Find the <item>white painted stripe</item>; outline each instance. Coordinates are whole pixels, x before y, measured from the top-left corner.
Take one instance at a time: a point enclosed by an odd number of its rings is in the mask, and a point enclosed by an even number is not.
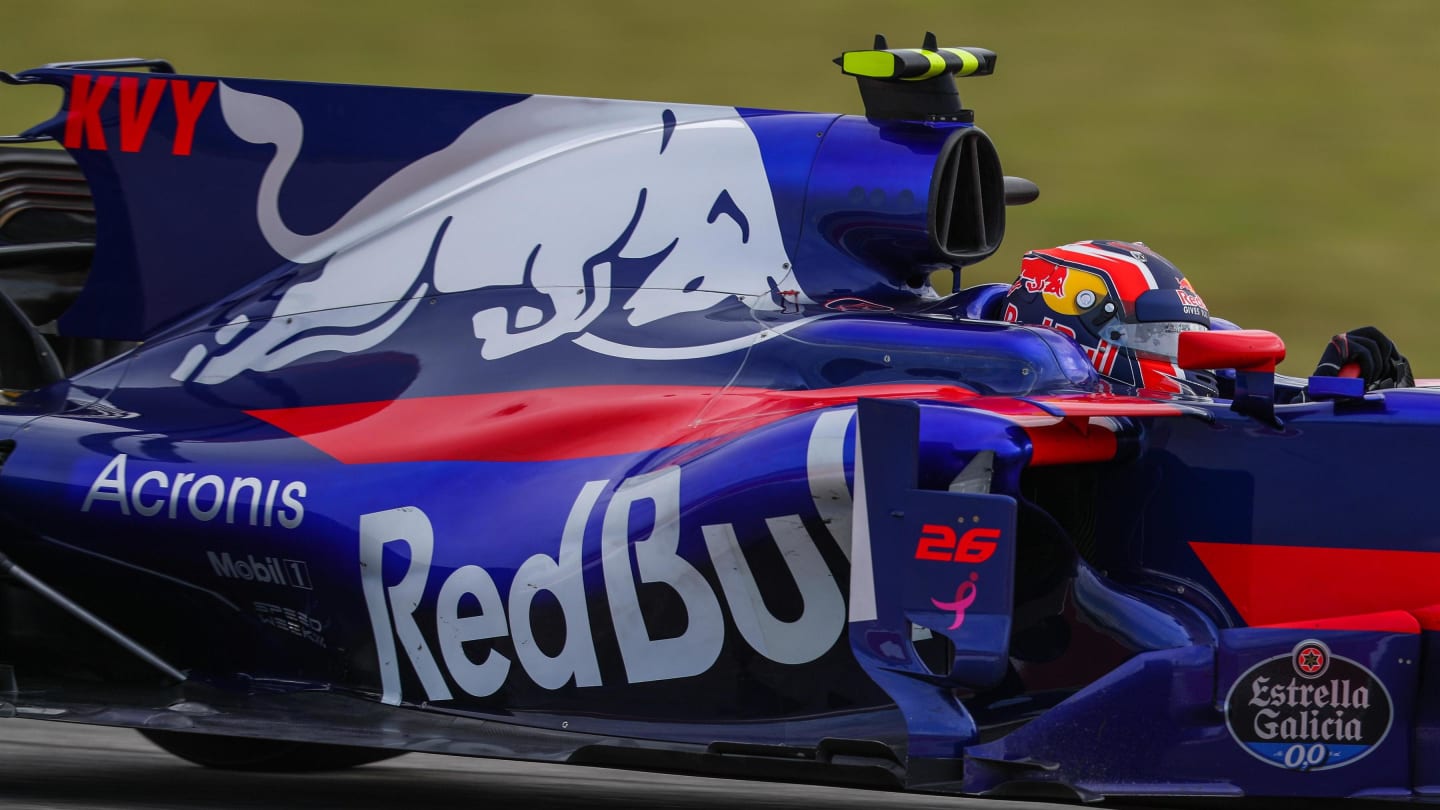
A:
[[[855,482],[850,580],[849,622],[873,621],[878,618],[866,496],[860,428],[857,421],[855,448],[854,478]]]
[[[1063,246],[1061,249],[1071,251],[1085,255],[1110,259],[1114,259],[1130,263],[1138,268],[1146,279],[1150,289],[1158,289],[1158,285],[1151,271],[1146,263],[1128,255],[1108,251],[1088,245],[1076,243]]]
[[[847,559],[851,558],[853,502],[846,478],[844,460],[844,441],[850,425],[857,415],[854,408],[822,412],[812,429],[807,454],[807,476],[812,498],[829,533]]]

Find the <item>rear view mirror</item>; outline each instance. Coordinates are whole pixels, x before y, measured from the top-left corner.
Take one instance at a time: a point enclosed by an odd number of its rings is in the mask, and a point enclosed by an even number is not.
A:
[[[1273,372],[1286,355],[1285,342],[1277,335],[1266,330],[1188,331],[1179,335],[1177,364],[1183,369],[1191,370],[1232,368],[1238,371]]]
[[[1188,331],[1179,335],[1177,363],[1182,369],[1235,369],[1235,392],[1231,407],[1233,411],[1247,415],[1275,428],[1282,426],[1274,411],[1274,380],[1276,367],[1286,356],[1285,346],[1279,335],[1263,330]]]

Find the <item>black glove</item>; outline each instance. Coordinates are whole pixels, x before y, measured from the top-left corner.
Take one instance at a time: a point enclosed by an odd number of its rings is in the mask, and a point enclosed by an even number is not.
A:
[[[1333,337],[1325,349],[1314,373],[1315,376],[1337,376],[1342,368],[1350,364],[1357,365],[1368,390],[1414,386],[1414,378],[1408,360],[1400,354],[1394,342],[1373,326],[1365,326]]]

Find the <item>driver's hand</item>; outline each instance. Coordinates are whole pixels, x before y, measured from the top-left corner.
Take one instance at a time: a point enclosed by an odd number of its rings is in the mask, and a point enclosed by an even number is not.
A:
[[[1365,380],[1366,390],[1406,387],[1414,387],[1414,378],[1408,360],[1400,354],[1394,342],[1373,326],[1365,326],[1333,337],[1325,349],[1314,373],[1317,376],[1340,376],[1346,367],[1358,368],[1358,376]]]

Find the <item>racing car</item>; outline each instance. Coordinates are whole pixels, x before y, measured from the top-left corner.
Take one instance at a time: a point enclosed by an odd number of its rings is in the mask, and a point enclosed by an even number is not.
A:
[[[1002,318],[1003,284],[936,294],[933,274],[961,274],[1000,247],[1008,208],[1036,198],[1036,184],[1003,173],[996,147],[961,102],[955,78],[993,74],[995,53],[926,40],[920,49],[875,44],[835,60],[859,84],[865,115],[182,75],[163,59],[54,64],[1,77],[9,93],[58,86],[62,108],[0,149],[0,710],[7,716],[135,728],[170,752],[211,767],[277,771],[347,767],[411,751],[855,784],[983,796],[1102,798],[1142,795],[1434,798],[1440,791],[1440,513],[1418,459],[1440,456],[1440,401],[1426,387],[1369,392],[1361,379],[1312,378],[1305,398],[1276,400],[1280,339],[1262,330],[1198,329],[1178,335],[1177,370],[1218,370],[1234,383],[1226,399],[1111,385],[1067,334]]]

